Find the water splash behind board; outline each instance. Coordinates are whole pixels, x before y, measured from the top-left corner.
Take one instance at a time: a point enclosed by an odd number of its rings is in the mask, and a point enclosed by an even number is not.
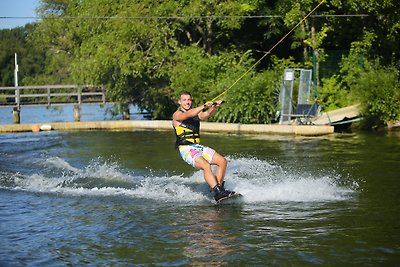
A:
[[[208,202],[212,201],[212,194],[203,179],[201,171],[195,171],[191,176],[173,175],[136,174],[130,170],[124,170],[115,162],[104,161],[100,159],[93,160],[90,164],[82,168],[73,167],[63,159],[56,157],[52,157],[35,163],[45,168],[48,172],[28,175],[5,173],[0,173],[0,187],[47,193],[58,193],[70,195],[89,196],[122,196],[166,202],[195,203]],[[287,170],[282,166],[254,158],[229,158],[226,180],[226,188],[243,193],[243,203],[274,202],[315,202],[338,201],[349,199],[357,190],[358,186],[355,182],[350,186],[343,185],[340,176],[334,173],[329,173],[322,175],[317,175],[295,170]]]

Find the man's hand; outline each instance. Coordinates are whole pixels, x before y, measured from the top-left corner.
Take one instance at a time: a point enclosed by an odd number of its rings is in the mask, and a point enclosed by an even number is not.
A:
[[[203,106],[202,112],[203,111],[204,112],[208,110],[209,108],[213,106],[213,102],[211,101],[207,101]]]
[[[215,108],[216,107],[222,106],[220,105],[225,101],[221,100],[217,100],[219,101],[207,101],[203,106],[203,107],[202,111],[204,112],[208,111],[210,108],[214,108],[209,111],[211,111],[211,112],[213,113],[208,115],[212,115],[214,114],[216,109]]]
[[[219,101],[214,101],[212,104],[212,106],[216,106],[217,107],[221,106],[221,104],[225,101],[221,100],[217,100]]]
[[[221,100],[217,100],[219,101],[208,101],[204,104],[204,108],[214,107],[218,107],[222,105],[221,104],[225,101]]]
[[[214,102],[210,101],[208,101],[204,104],[204,108],[208,108],[212,106],[213,106]]]

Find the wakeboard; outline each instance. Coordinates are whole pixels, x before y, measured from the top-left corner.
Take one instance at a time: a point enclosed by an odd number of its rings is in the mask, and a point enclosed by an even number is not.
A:
[[[235,192],[235,193],[229,196],[230,197],[225,197],[218,200],[217,202],[218,204],[221,203],[232,203],[242,198],[244,196],[238,192]]]

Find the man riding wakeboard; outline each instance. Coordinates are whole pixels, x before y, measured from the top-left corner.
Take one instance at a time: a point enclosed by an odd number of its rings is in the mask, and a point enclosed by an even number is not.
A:
[[[173,125],[176,136],[176,146],[179,150],[181,156],[184,161],[195,168],[203,171],[204,178],[207,183],[214,192],[214,198],[217,202],[230,197],[236,193],[225,189],[224,184],[224,180],[227,164],[227,160],[213,149],[209,147],[200,144],[200,120],[206,120],[216,113],[217,109],[222,103],[222,101],[210,102],[195,108],[191,108],[192,102],[192,98],[190,92],[186,91],[181,91],[179,94],[179,108],[173,115]],[[216,170],[215,175],[212,171],[211,165],[216,165]]]

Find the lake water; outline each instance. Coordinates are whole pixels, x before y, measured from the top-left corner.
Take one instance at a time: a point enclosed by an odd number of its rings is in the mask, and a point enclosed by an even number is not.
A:
[[[42,106],[22,106],[20,112],[20,124],[35,123],[62,122],[74,122],[73,111],[74,104],[65,104],[67,105],[52,106],[48,107]],[[91,121],[114,120],[122,119],[122,114],[114,114],[113,103],[99,104],[85,104],[87,103],[81,105],[81,121]],[[11,106],[0,106],[0,125],[13,124],[13,119],[12,115],[13,107]],[[131,105],[129,108],[132,120],[135,119],[143,119],[143,114],[141,114],[135,106]]]
[[[245,195],[240,202],[216,205],[200,171],[194,170],[183,162],[174,148],[174,132],[142,131],[109,132],[105,131],[65,132],[50,132],[7,134],[0,134],[0,266],[254,266],[399,266],[400,262],[400,173],[400,134],[338,134],[315,138],[283,136],[203,134],[202,142],[213,147],[228,158],[227,187]]]

